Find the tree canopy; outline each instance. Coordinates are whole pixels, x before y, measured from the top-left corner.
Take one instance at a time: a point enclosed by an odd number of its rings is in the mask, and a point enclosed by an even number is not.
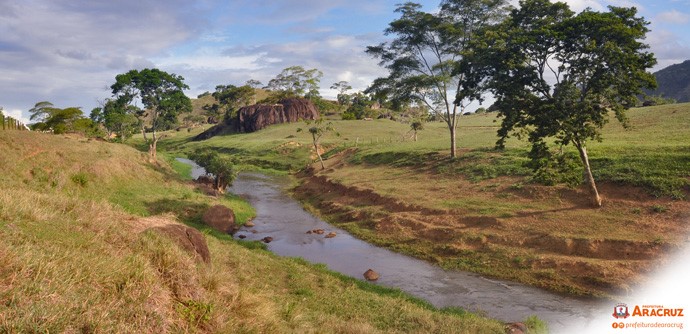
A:
[[[178,75],[165,72],[155,68],[153,69],[133,70],[116,76],[116,81],[111,87],[113,96],[124,101],[128,105],[136,104],[137,99],[145,106],[142,112],[137,112],[136,116],[141,122],[141,128],[142,134],[149,145],[149,152],[152,158],[156,158],[156,146],[159,139],[155,131],[168,129],[177,124],[177,116],[183,112],[191,112],[192,108],[191,100],[183,94],[183,90],[190,88],[184,82],[184,78]],[[152,132],[151,141],[147,138],[144,124],[147,120],[150,124]]]
[[[307,98],[316,98],[320,97],[319,91],[319,84],[323,73],[316,69],[305,69],[301,66],[292,66],[282,70],[282,72],[268,82],[267,89],[285,93],[289,95],[299,96],[303,96]]]
[[[398,5],[396,12],[401,14],[400,18],[390,23],[384,34],[395,36],[392,41],[367,48],[367,53],[381,60],[379,64],[389,70],[388,77],[377,79],[368,90],[389,95],[398,105],[413,102],[426,104],[433,112],[445,121],[450,133],[451,156],[456,157],[456,140],[457,118],[468,104],[481,98],[479,86],[469,81],[478,79],[473,73],[473,63],[463,61],[465,54],[471,50],[472,42],[477,36],[476,32],[502,19],[506,6],[506,0],[443,0],[439,11],[435,13],[422,12],[420,4],[409,2]]]
[[[576,15],[563,3],[552,3],[547,0],[520,1],[521,7],[512,11],[508,19],[495,29],[487,33],[490,41],[480,53],[488,66],[491,80],[490,84],[497,99],[496,105],[503,119],[497,146],[503,147],[506,140],[517,128],[527,132],[532,145],[531,158],[536,161],[551,161],[546,138],[555,138],[557,146],[573,145],[577,148],[585,171],[585,179],[590,188],[594,204],[600,206],[601,202],[589,163],[586,145],[588,140],[601,140],[601,129],[607,121],[610,112],[626,126],[625,109],[635,106],[642,87],[654,87],[654,77],[646,70],[656,63],[654,55],[645,50],[649,47],[641,42],[648,31],[646,22],[637,16],[636,8],[609,7],[609,12],[597,12],[586,10]]]

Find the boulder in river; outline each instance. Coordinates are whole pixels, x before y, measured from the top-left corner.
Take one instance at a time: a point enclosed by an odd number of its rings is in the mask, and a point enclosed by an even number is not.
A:
[[[219,231],[227,233],[232,235],[240,229],[235,223],[235,216],[233,211],[229,208],[225,206],[221,205],[214,205],[205,212],[201,220],[207,225]]]
[[[260,239],[265,243],[269,243],[273,241],[273,237],[267,236],[268,237],[264,237],[263,239]]]
[[[371,269],[368,269],[363,275],[366,280],[370,281],[374,281],[378,280],[380,276],[378,273]]]
[[[246,227],[253,227],[256,225],[251,221],[252,220],[248,221],[243,225]]]
[[[326,238],[333,238],[337,235],[336,232],[332,232],[328,233],[325,237]]]

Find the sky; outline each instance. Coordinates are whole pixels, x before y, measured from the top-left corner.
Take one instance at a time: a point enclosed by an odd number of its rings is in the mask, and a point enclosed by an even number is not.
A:
[[[324,74],[321,83],[321,94],[330,99],[338,93],[328,88],[334,83],[343,80],[350,82],[355,90],[364,90],[375,78],[386,75],[386,71],[364,52],[367,46],[385,41],[384,28],[398,16],[394,11],[396,4],[403,0],[199,0],[0,0],[0,104],[5,113],[28,123],[28,110],[41,101],[51,101],[57,108],[81,107],[86,115],[103,100],[111,96],[109,86],[114,83],[116,75],[133,69],[156,68],[183,76],[190,89],[185,93],[192,98],[206,91],[213,91],[217,85],[240,85],[250,79],[258,80],[265,84],[283,69],[295,65],[322,70]],[[567,0],[572,9],[579,11],[588,7],[597,10],[605,10],[608,5],[637,7],[641,16],[651,23],[647,41],[659,61],[653,71],[690,59],[690,0],[631,1],[627,0]],[[427,11],[435,11],[440,0],[419,1]]]

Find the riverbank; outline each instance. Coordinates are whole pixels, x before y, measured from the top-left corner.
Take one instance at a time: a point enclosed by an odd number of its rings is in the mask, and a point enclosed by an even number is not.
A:
[[[424,169],[419,166],[391,168],[387,165],[355,164],[348,162],[353,152],[345,151],[329,159],[329,166],[323,171],[315,165],[306,173],[300,173],[300,184],[294,190],[294,195],[314,208],[317,213],[333,224],[368,242],[429,261],[447,269],[464,270],[524,283],[556,292],[574,295],[614,298],[630,293],[646,280],[646,275],[663,263],[663,259],[687,241],[688,230],[687,221],[690,206],[688,202],[656,198],[638,189],[607,184],[601,186],[608,201],[602,209],[591,209],[584,188],[573,189],[526,184],[515,185],[521,179],[506,177],[474,182]]]
[[[438,264],[444,268],[465,270],[516,281],[572,295],[613,297],[631,293],[666,256],[687,241],[688,229],[690,162],[687,158],[690,135],[685,126],[690,119],[690,103],[633,109],[629,111],[629,130],[613,122],[604,127],[603,142],[589,142],[590,159],[605,202],[602,209],[591,209],[586,191],[583,187],[546,186],[534,181],[526,165],[528,144],[514,139],[508,140],[506,151],[492,151],[497,127],[492,114],[462,116],[458,132],[459,158],[449,160],[447,152],[447,130],[439,123],[427,123],[417,142],[402,139],[410,126],[388,120],[332,122],[341,135],[322,138],[327,168],[304,177],[296,195],[333,223],[370,242]],[[240,166],[280,168],[285,171],[303,170],[310,153],[310,137],[296,131],[302,124],[281,124],[254,133],[225,135],[198,142],[189,142],[189,134],[173,133],[165,148],[178,152],[207,147],[233,156]]]
[[[455,309],[437,310],[421,300],[411,298],[398,290],[382,288],[339,275],[299,259],[285,259],[263,250],[255,243],[242,243],[202,228],[203,234],[198,234],[208,247],[208,263],[156,228],[186,228],[180,222],[194,223],[203,209],[215,204],[233,207],[240,217],[249,217],[252,209],[238,197],[209,197],[181,179],[165,161],[150,165],[147,155],[124,145],[107,143],[76,137],[27,132],[3,131],[0,135],[0,162],[3,172],[0,176],[0,280],[0,332],[126,332],[149,333],[176,332],[201,333],[224,332],[321,332],[354,333],[422,332],[435,333],[504,333],[504,323]]]

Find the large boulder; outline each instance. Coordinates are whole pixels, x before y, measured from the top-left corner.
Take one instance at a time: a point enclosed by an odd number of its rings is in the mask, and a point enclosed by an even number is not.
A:
[[[273,124],[288,123],[297,122],[301,120],[315,120],[319,118],[319,113],[317,108],[310,100],[301,98],[288,98],[280,100],[278,104],[269,105],[261,104],[243,107],[238,112],[236,124],[238,132],[255,132]]]
[[[205,263],[209,263],[211,258],[209,250],[204,236],[197,230],[191,227],[178,224],[169,224],[167,225],[155,226],[149,229],[159,233],[169,238],[186,251],[190,253]]]
[[[239,226],[236,225],[234,212],[229,208],[225,206],[221,205],[214,205],[207,210],[203,215],[202,220],[205,224],[211,227],[216,230],[227,233],[232,235],[239,230]]]

